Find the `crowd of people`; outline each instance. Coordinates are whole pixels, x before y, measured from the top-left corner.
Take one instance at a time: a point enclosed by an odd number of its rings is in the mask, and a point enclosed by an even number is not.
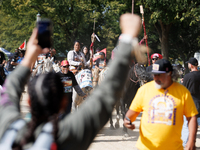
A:
[[[88,96],[81,89],[76,80],[75,76],[82,68],[91,68],[94,66],[101,71],[107,66],[108,62],[104,52],[99,52],[99,56],[94,65],[91,55],[90,50],[84,45],[81,51],[81,45],[79,41],[74,41],[74,49],[68,52],[67,59],[59,62],[55,57],[56,49],[42,49],[37,42],[37,38],[38,30],[34,29],[27,45],[25,57],[23,51],[20,51],[10,58],[6,64],[5,56],[0,52],[0,65],[7,68],[9,74],[7,79],[1,92],[0,107],[0,149],[11,149],[15,150],[28,149],[34,150],[39,149],[59,150],[70,149],[87,149],[96,135],[103,127],[107,122],[112,112],[114,106],[122,94],[123,89],[129,70],[129,65],[133,60],[133,51],[139,51],[134,54],[135,59],[144,55],[136,55],[142,52],[137,49],[138,45],[137,37],[140,31],[141,25],[140,16],[129,14],[125,14],[120,17],[120,23],[122,34],[118,45],[113,52],[108,74],[102,84],[96,88],[78,111],[71,113],[73,89],[81,96],[85,98]],[[144,150],[150,149],[171,150],[182,150],[184,146],[186,150],[190,150],[195,149],[196,134],[198,125],[197,120],[200,122],[200,84],[199,71],[197,70],[198,62],[195,58],[191,58],[188,62],[188,67],[191,71],[181,80],[182,84],[175,81],[173,77],[174,69],[170,62],[163,58],[161,54],[155,53],[151,55],[152,65],[146,68],[151,77],[151,81],[145,84],[139,88],[125,117],[124,124],[128,129],[135,130],[134,122],[139,114],[142,112],[140,127],[140,135],[136,145],[137,149]],[[57,73],[51,72],[37,76],[28,82],[34,64],[41,64],[44,58],[52,59],[56,63],[60,63],[61,68],[61,72]],[[19,104],[24,85],[28,83],[28,102],[30,106],[31,118],[30,122],[25,122],[21,117]],[[146,35],[143,40],[147,38]]]

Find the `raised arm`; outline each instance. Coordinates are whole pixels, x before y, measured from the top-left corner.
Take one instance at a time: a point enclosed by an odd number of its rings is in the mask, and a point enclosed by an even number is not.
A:
[[[118,53],[116,53],[116,59],[114,59],[110,65],[110,69],[104,81],[102,81],[101,85],[94,90],[90,97],[86,100],[87,102],[83,104],[78,111],[72,114],[67,116],[59,125],[58,143],[62,144],[60,148],[68,147],[68,149],[83,149],[81,150],[87,149],[89,145],[99,131],[107,122],[115,104],[120,97],[128,74],[129,68],[129,63],[131,60],[132,38],[137,36],[141,27],[140,18],[135,15],[127,14],[122,16],[120,20],[120,24],[122,29],[123,36]]]
[[[34,29],[34,30],[27,45],[27,51],[25,57],[22,62],[22,64],[17,67],[8,77],[4,84],[3,89],[1,92],[0,107],[0,122],[1,120],[0,127],[0,138],[10,123],[16,119],[20,118],[20,108],[19,103],[21,94],[24,86],[27,82],[28,78],[30,74],[30,70],[32,63],[36,60],[38,55],[41,53],[46,51],[47,50],[42,50],[40,46],[37,45],[37,29]]]

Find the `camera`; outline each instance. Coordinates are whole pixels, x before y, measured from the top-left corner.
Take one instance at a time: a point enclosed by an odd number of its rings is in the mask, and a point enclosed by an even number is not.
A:
[[[39,45],[43,48],[41,49],[47,48],[51,48],[52,46],[52,32],[53,28],[52,21],[48,19],[43,19],[37,22],[38,36],[38,45]]]

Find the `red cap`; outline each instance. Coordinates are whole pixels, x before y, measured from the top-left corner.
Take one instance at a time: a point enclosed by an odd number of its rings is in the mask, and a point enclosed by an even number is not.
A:
[[[151,59],[155,57],[159,57],[157,58],[161,59],[164,57],[162,55],[158,53],[155,53],[151,55]]]
[[[67,66],[68,65],[69,67],[69,62],[67,60],[63,60],[61,63],[61,66]]]

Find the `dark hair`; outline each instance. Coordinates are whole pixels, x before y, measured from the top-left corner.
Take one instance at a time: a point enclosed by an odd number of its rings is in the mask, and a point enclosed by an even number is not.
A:
[[[101,55],[105,56],[105,53],[104,52],[100,52],[99,55]]]
[[[74,42],[74,46],[77,41],[81,47],[81,44],[79,40],[75,40]]]
[[[86,63],[90,58],[90,53],[88,47],[87,46],[83,46],[81,51],[84,55],[86,60]],[[88,53],[87,51],[86,56],[83,51],[85,47],[88,49]]]
[[[63,95],[63,85],[61,81],[60,76],[57,74],[51,72],[47,74],[43,74],[39,76],[34,77],[29,83],[28,86],[28,92],[30,97],[31,103],[31,110],[32,118],[28,125],[28,130],[23,138],[20,142],[19,145],[15,145],[14,148],[19,150],[22,149],[23,145],[24,145],[32,141],[35,141],[34,136],[34,132],[37,127],[42,123],[45,123],[49,121],[52,121],[53,126],[53,130],[54,142],[56,142],[57,138],[58,126],[58,122],[57,117],[58,119],[58,113],[60,109]]]

